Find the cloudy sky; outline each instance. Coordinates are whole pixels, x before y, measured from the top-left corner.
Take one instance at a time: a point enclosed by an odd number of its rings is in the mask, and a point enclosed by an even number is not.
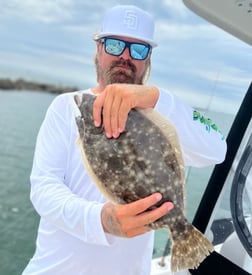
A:
[[[205,108],[224,109],[228,112],[235,112],[243,96],[251,81],[252,50],[250,46],[207,22],[186,8],[181,0],[136,0],[93,0],[89,1],[77,0],[0,0],[0,77],[22,78],[65,85],[78,85],[81,89],[96,85],[96,77],[93,63],[95,48],[92,36],[99,28],[105,10],[117,4],[135,4],[151,13],[155,19],[156,25],[155,38],[159,45],[152,53],[152,73],[148,83],[163,87],[172,91],[193,105]]]

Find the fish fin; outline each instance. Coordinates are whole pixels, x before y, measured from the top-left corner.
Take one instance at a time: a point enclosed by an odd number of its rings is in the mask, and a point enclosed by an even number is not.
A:
[[[71,95],[71,105],[72,105],[75,118],[76,123],[79,131],[80,136],[82,137],[84,132],[84,127],[82,115],[80,109],[81,101],[80,97],[77,93],[73,93],[75,94]]]
[[[77,145],[79,146],[81,153],[82,161],[85,168],[88,174],[96,186],[104,196],[106,199],[116,204],[119,203],[112,194],[107,191],[102,182],[95,173],[91,165],[86,156],[85,149],[83,146],[82,142],[81,137],[78,137],[77,140]]]
[[[186,234],[184,238],[179,239],[174,242],[171,249],[171,271],[174,272],[185,269],[193,269],[197,268],[204,259],[214,250],[213,246],[209,240],[198,230],[192,226],[191,231]]]
[[[71,103],[73,107],[75,117],[78,118],[76,117],[80,117],[82,116],[80,111],[79,107],[81,103],[81,100],[79,95],[75,93],[76,94],[71,95]]]
[[[90,177],[97,187],[105,197],[109,200],[115,202],[113,203],[118,203],[115,199],[112,194],[108,193],[106,189],[103,185],[102,183],[94,172],[92,166],[88,160],[86,156],[85,150],[84,146],[82,142],[82,139],[84,135],[84,127],[83,118],[79,107],[80,107],[82,103],[83,97],[82,95],[82,99],[78,94],[74,94],[71,99],[75,117],[76,123],[78,127],[79,132],[79,136],[77,138],[76,142],[80,149],[81,153],[82,162]]]

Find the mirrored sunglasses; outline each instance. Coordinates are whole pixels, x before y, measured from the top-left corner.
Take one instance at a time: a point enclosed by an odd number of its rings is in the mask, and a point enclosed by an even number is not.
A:
[[[105,47],[105,52],[108,54],[115,56],[119,56],[123,53],[126,48],[129,48],[130,55],[132,59],[141,60],[142,60],[146,59],[148,55],[151,48],[151,46],[147,44],[138,43],[134,43],[114,38],[109,38],[107,37],[100,40],[102,41],[100,42],[104,43]]]

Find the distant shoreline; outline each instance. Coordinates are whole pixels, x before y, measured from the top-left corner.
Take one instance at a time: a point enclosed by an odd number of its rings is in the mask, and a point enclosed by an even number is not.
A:
[[[38,91],[42,91],[55,94],[59,94],[63,93],[72,92],[79,90],[79,88],[77,87],[69,87],[56,85],[43,83],[31,81],[28,81],[20,78],[16,80],[14,80],[7,78],[0,78],[0,89],[5,90],[23,90]]]

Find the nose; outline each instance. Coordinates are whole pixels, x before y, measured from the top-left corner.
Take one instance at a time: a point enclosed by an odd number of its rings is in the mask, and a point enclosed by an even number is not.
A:
[[[129,47],[126,47],[119,57],[124,59],[127,60],[125,59],[130,59],[131,58],[130,54],[130,50]]]

